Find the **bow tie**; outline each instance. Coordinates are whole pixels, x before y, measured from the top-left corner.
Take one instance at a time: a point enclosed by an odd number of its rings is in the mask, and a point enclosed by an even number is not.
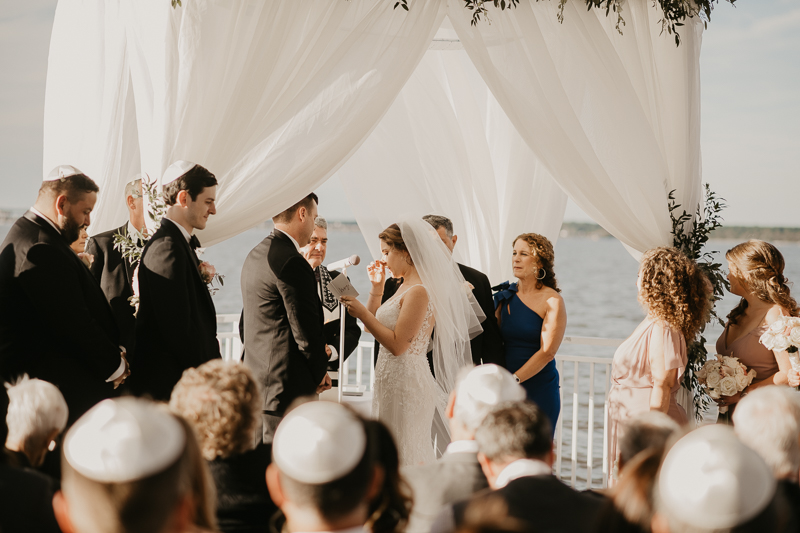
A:
[[[196,235],[192,235],[189,241],[189,244],[192,249],[193,250],[197,250],[196,249],[201,247],[200,241],[199,240]]]

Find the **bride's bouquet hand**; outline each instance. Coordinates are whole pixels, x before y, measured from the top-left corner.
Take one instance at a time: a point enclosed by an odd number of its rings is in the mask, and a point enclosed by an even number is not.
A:
[[[359,302],[355,297],[349,296],[342,296],[340,299],[341,304],[344,305],[348,313],[355,318],[363,320],[363,319],[369,312],[364,305]]]
[[[372,261],[367,267],[367,271],[369,279],[373,286],[377,286],[382,288],[386,278],[386,263],[382,261],[378,260],[376,261]]]

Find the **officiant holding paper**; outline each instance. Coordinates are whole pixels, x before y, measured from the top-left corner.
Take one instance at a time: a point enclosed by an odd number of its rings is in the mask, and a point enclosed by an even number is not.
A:
[[[315,227],[309,244],[302,248],[301,252],[313,269],[317,284],[317,292],[321,300],[326,347],[326,351],[329,357],[328,370],[337,371],[340,365],[340,361],[344,361],[357,347],[361,334],[361,330],[355,317],[345,313],[344,354],[339,354],[340,344],[340,316],[339,301],[329,289],[327,285],[342,274],[337,271],[330,271],[322,264],[326,258],[328,238],[327,231],[327,220],[318,216],[315,220]]]

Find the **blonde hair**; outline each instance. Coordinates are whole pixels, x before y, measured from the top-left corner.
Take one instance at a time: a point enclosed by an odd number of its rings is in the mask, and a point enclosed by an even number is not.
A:
[[[693,261],[675,247],[660,247],[647,251],[642,257],[640,269],[641,280],[640,301],[646,306],[649,313],[681,332],[687,342],[692,342],[707,320],[712,306],[711,295],[711,286],[706,276]]]
[[[260,410],[258,387],[249,369],[242,364],[215,359],[195,368],[185,370],[180,380],[173,389],[169,405],[172,411],[186,419],[192,426],[198,438],[203,457],[209,461],[219,457],[224,458],[250,450],[253,444],[252,437]]]
[[[534,233],[525,233],[516,237],[512,243],[512,248],[518,240],[522,240],[527,243],[532,254],[537,257],[545,274],[541,279],[537,276],[536,288],[539,289],[546,286],[558,292],[562,292],[558,286],[554,270],[554,248],[551,242],[544,236]]]
[[[783,275],[785,264],[783,256],[774,245],[760,240],[749,240],[734,247],[727,252],[725,257],[743,276],[743,281],[747,289],[763,302],[780,305],[793,316],[799,316],[800,312],[797,303],[790,293],[789,282]],[[746,300],[742,298],[739,303],[730,313],[727,318],[730,324],[736,324],[739,317],[745,314],[748,305]]]

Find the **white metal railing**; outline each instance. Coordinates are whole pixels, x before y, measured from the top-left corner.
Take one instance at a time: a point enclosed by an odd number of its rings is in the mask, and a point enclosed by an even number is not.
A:
[[[570,355],[563,353],[571,346],[618,347],[624,339],[566,336],[562,343],[562,348],[555,359],[560,378],[561,413],[556,425],[555,436],[555,474],[574,488],[606,487],[609,471],[614,466],[608,464],[608,437],[606,429],[608,424],[608,410],[606,400],[610,386],[611,357],[603,357]],[[339,376],[334,373],[333,378],[340,378],[340,387],[355,385],[354,389],[361,389],[370,395],[374,385],[374,342],[369,335],[360,341],[356,350],[341,366]],[[223,360],[237,360],[241,358],[242,347],[239,337],[239,315],[217,315],[218,333]]]

